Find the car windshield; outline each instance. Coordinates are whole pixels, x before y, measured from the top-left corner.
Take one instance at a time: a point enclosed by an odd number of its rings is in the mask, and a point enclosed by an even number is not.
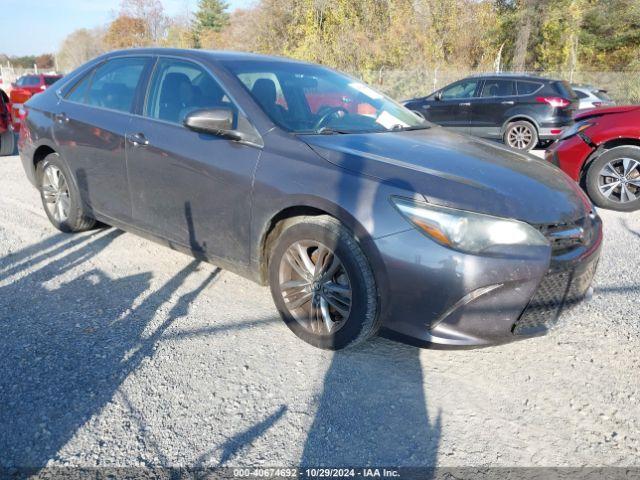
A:
[[[604,101],[611,101],[611,98],[606,91],[602,90],[596,90],[598,91],[594,91],[595,96]]]
[[[34,76],[30,75],[28,76],[24,76],[20,78],[17,82],[17,86],[23,87],[26,86],[36,86],[40,84],[40,77],[38,76]]]
[[[430,124],[409,110],[361,82],[327,68],[312,65],[274,61],[226,61],[223,65],[242,82],[252,96],[274,123],[289,131],[297,133],[328,134],[339,134],[373,132],[382,132],[428,128]]]

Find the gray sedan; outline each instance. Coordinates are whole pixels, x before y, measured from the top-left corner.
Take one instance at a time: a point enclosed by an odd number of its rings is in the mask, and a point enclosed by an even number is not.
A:
[[[148,237],[269,286],[285,324],[300,338],[320,348],[340,349],[380,334],[420,346],[459,347],[486,346],[544,334],[565,308],[582,299],[590,286],[599,254],[602,236],[600,219],[579,187],[558,169],[537,159],[490,142],[450,132],[430,124],[362,82],[324,67],[285,59],[237,53],[155,49],[111,52],[86,64],[27,103],[19,150],[27,177],[40,190],[43,206],[53,226],[65,232],[79,232],[101,222]]]

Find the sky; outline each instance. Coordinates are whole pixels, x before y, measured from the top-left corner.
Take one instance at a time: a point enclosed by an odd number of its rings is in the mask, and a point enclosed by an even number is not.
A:
[[[119,9],[121,0],[0,0],[4,14],[0,16],[0,53],[11,55],[26,55],[56,52],[63,40],[69,33],[80,28],[90,28],[105,24],[111,20]],[[162,0],[167,15],[176,15],[195,10],[198,0]],[[255,2],[252,0],[227,0],[231,10],[249,6]]]

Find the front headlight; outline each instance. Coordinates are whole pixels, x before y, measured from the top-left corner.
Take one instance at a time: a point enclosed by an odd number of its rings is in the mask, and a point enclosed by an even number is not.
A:
[[[404,217],[428,237],[447,247],[469,253],[479,254],[492,247],[520,245],[539,246],[550,245],[542,233],[527,223],[515,220],[507,219],[419,202],[402,198],[392,197],[392,202]]]
[[[595,125],[595,123],[590,121],[581,121],[569,127],[562,132],[559,139],[564,140],[572,137]]]

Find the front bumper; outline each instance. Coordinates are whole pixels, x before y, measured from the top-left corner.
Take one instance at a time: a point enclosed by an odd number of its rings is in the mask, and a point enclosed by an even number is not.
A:
[[[543,334],[551,328],[565,309],[579,302],[589,290],[599,257],[602,235],[600,219],[596,216],[592,226],[593,232],[588,244],[551,258],[551,247],[527,247],[514,254],[495,257],[464,254],[440,246],[414,229],[377,240],[377,245],[385,263],[389,285],[383,312],[381,335],[404,343],[431,348],[467,348],[496,345]]]
[[[575,181],[579,182],[584,163],[589,156],[594,151],[594,146],[590,145],[579,135],[578,135],[556,142],[549,147],[545,154],[545,159],[561,169]]]

